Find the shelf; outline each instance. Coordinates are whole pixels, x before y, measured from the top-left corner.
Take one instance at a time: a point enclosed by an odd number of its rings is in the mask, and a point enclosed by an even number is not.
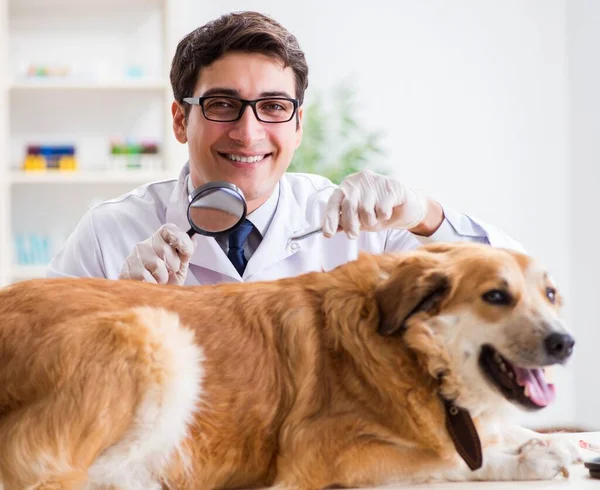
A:
[[[83,171],[65,172],[55,171],[26,172],[14,171],[9,174],[9,180],[11,184],[39,184],[48,183],[65,184],[72,183],[76,184],[87,183],[111,184],[118,183],[125,183],[138,184],[171,178],[174,176],[165,172],[159,172],[125,171],[121,172],[115,171]]]
[[[11,272],[12,280],[22,280],[36,278],[42,278],[46,276],[47,265],[13,265],[11,268]]]
[[[65,79],[49,80],[26,80],[13,83],[9,85],[10,90],[14,91],[21,90],[114,90],[151,90],[153,91],[164,90],[168,87],[165,83],[159,80],[121,80],[97,82],[81,80],[82,81]]]
[[[127,0],[127,3],[120,0],[86,0],[82,2],[75,2],[72,0],[9,0],[8,3],[10,13],[21,12],[29,12],[33,11],[43,13],[60,11],[77,12],[81,11],[85,13],[92,11],[113,9],[111,10],[123,10],[137,8],[160,7],[162,4],[162,0]]]
[[[186,149],[174,140],[171,128],[170,47],[175,46],[185,28],[185,18],[175,15],[185,6],[176,0],[0,0],[0,57],[1,62],[0,85],[0,181],[0,287],[19,280],[45,276],[46,266],[16,264],[20,257],[12,253],[14,236],[33,230],[41,236],[51,237],[52,251],[70,234],[82,217],[91,207],[152,182],[176,179],[180,170],[170,168],[168,162],[186,161]],[[77,171],[44,170],[28,173],[21,170],[28,146],[33,144],[69,144],[77,147]],[[111,159],[107,147],[111,140],[160,141],[160,153],[149,160],[141,159],[142,169],[128,168]],[[32,67],[47,67],[49,76],[28,76]],[[45,255],[34,256],[43,260]]]

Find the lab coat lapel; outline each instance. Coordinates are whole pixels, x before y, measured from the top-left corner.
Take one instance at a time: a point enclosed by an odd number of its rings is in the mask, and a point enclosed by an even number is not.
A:
[[[279,198],[273,219],[261,243],[248,262],[243,278],[247,280],[254,274],[262,271],[268,267],[295,254],[300,249],[297,245],[289,242],[289,238],[295,234],[310,227],[305,217],[305,211],[296,201],[289,184],[285,179],[281,179],[279,188],[280,192]]]

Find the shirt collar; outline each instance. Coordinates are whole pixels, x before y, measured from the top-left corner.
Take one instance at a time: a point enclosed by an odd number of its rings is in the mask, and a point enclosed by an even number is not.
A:
[[[255,210],[247,215],[247,219],[250,220],[255,227],[260,233],[262,237],[264,237],[271,223],[276,210],[279,199],[279,181],[274,190],[268,199],[260,206]]]

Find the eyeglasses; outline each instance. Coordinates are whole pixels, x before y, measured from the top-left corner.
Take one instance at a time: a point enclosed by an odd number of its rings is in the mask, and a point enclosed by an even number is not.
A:
[[[254,100],[247,100],[234,97],[214,96],[208,96],[206,97],[188,97],[183,99],[184,102],[194,105],[199,105],[202,109],[203,115],[207,120],[217,122],[231,122],[238,121],[243,115],[246,106],[252,107],[255,116],[257,120],[265,123],[282,123],[290,121],[294,116],[297,110],[299,104],[298,100],[289,98],[281,97],[261,98]]]

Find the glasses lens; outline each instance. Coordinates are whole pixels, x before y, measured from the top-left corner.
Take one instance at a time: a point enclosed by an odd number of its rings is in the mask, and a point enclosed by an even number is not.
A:
[[[209,98],[204,101],[204,109],[205,117],[215,121],[229,121],[234,120],[238,117],[242,104],[239,100],[223,97],[216,98]]]
[[[257,102],[256,109],[260,120],[267,122],[284,122],[289,120],[293,117],[294,111],[294,104],[292,101],[285,99],[278,99],[264,99]]]

